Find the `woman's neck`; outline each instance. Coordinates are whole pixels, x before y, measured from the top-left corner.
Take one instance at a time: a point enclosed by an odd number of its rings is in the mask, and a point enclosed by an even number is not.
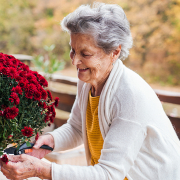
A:
[[[109,76],[105,79],[105,80],[92,85],[91,90],[91,94],[93,97],[100,96],[100,95],[105,84]]]

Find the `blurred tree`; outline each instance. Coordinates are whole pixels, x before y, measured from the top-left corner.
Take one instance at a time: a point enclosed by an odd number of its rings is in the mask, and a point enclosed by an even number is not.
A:
[[[180,85],[180,15],[180,0],[110,0],[98,0],[99,2],[119,4],[124,9],[131,26],[131,29],[134,41],[134,45],[130,52],[130,57],[123,62],[132,69],[136,71],[140,74],[149,82],[156,81],[174,85]],[[48,45],[55,44],[55,48],[53,52],[59,59],[63,59],[66,61],[70,61],[69,54],[69,35],[61,30],[59,22],[68,14],[75,10],[80,4],[92,4],[94,0],[30,0],[32,1],[27,0],[23,1],[19,0],[0,0],[1,5],[0,8],[0,51],[3,51],[7,53],[22,53],[36,56],[45,52],[43,48],[44,44]]]
[[[14,53],[12,54],[18,53],[22,53],[31,54],[34,50],[31,38],[35,33],[35,29],[34,24],[35,18],[33,14],[32,10],[35,5],[35,0],[30,1],[12,0],[0,0],[0,5],[1,3],[0,10],[0,51],[2,51],[9,54],[10,53]]]

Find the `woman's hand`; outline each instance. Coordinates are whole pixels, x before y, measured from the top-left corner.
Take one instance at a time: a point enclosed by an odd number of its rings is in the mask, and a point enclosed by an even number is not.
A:
[[[24,154],[20,155],[9,155],[8,158],[10,160],[7,164],[3,162],[0,159],[1,169],[2,173],[8,178],[6,179],[21,180],[31,177],[38,177],[42,179],[51,179],[51,164],[45,163],[47,162],[42,161],[37,158]]]
[[[47,145],[53,148],[54,148],[54,139],[52,135],[49,134],[45,135],[40,136],[33,147],[33,151],[30,153],[27,154],[38,158],[41,159],[47,154],[51,152],[50,150],[43,149],[39,148],[43,145]]]

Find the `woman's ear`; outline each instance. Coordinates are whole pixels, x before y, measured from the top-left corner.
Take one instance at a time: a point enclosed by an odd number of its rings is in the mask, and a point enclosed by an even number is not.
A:
[[[112,53],[112,62],[114,63],[119,56],[121,51],[121,45],[119,45]]]

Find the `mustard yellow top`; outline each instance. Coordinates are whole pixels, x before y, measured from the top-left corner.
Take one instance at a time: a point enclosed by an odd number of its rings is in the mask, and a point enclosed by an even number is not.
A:
[[[100,130],[98,116],[98,109],[99,97],[101,96],[92,97],[91,95],[91,91],[89,91],[89,97],[86,114],[86,125],[87,133],[88,143],[91,155],[91,165],[93,166],[96,164],[98,164],[98,160],[99,160],[101,154],[101,150],[103,147],[103,145],[104,141]],[[126,177],[124,180],[128,180]]]
[[[87,133],[88,143],[91,155],[91,165],[93,165],[97,164],[101,154],[101,150],[103,146],[103,137],[102,137],[99,125],[98,116],[98,109],[99,97],[101,96],[92,97],[91,95],[91,91],[89,91],[89,97],[86,114],[86,123]]]

